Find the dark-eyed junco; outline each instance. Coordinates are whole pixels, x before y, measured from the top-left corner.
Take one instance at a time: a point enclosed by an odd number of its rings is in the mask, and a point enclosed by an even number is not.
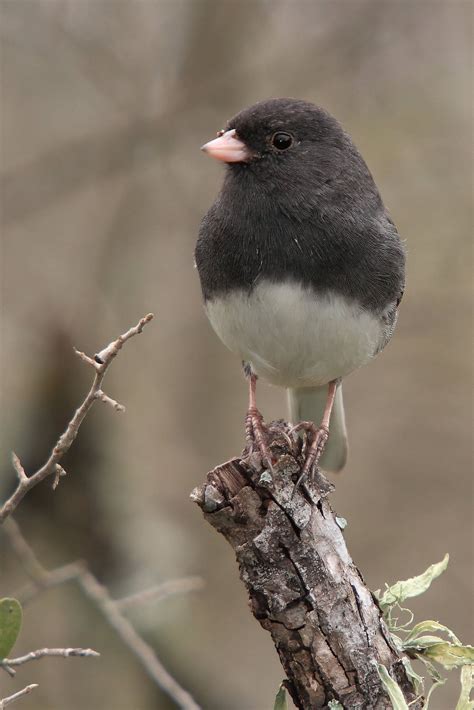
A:
[[[208,318],[224,344],[243,359],[251,386],[247,425],[247,437],[256,443],[266,463],[271,466],[265,425],[255,403],[256,376],[288,389],[291,421],[312,431],[312,442],[303,472],[308,475],[324,449],[320,464],[328,471],[338,471],[345,465],[347,450],[341,379],[373,358],[391,339],[404,286],[405,251],[396,229],[385,208],[371,174],[349,136],[326,110],[301,100],[282,98],[263,101],[238,113],[216,137],[202,147],[207,154],[227,164],[222,190],[202,221],[195,254]]]

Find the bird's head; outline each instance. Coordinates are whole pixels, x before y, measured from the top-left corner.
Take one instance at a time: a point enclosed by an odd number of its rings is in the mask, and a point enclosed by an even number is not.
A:
[[[323,109],[305,101],[286,98],[280,98],[263,101],[243,110],[228,122],[225,128],[218,133],[218,137],[202,146],[202,150],[212,157],[227,163],[231,171],[239,173],[247,172],[259,179],[271,182],[283,180],[287,184],[304,182],[314,187],[328,182],[342,172],[348,160],[357,160],[358,154],[350,139],[335,118]]]

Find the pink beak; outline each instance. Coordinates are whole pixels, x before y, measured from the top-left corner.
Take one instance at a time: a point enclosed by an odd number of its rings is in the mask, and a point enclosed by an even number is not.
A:
[[[227,131],[215,139],[208,142],[201,147],[201,149],[215,159],[228,163],[239,162],[244,162],[250,158],[251,154],[247,146],[240,140],[236,136],[236,130],[232,129]]]

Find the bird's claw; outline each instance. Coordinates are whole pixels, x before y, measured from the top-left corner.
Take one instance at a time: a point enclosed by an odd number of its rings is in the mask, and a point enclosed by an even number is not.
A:
[[[308,478],[318,463],[329,435],[329,430],[325,425],[316,426],[312,421],[303,421],[292,427],[287,433],[278,427],[268,427],[264,421],[261,412],[255,407],[249,407],[246,417],[245,424],[247,447],[250,456],[256,449],[261,456],[263,465],[272,473],[274,472],[271,454],[268,443],[269,434],[274,433],[284,437],[291,451],[293,444],[292,437],[298,432],[303,430],[306,435],[306,455],[304,465],[293,490],[292,497]]]
[[[282,426],[271,426],[266,428],[270,434],[275,434],[276,437],[282,437],[285,441],[288,447],[289,451],[293,451],[294,447],[294,442],[291,438],[289,434],[284,430]]]
[[[247,413],[245,422],[246,438],[249,453],[252,454],[255,446],[261,456],[263,464],[267,467],[270,472],[273,473],[272,456],[267,441],[268,434],[270,430],[264,422],[262,414],[254,407],[250,407]]]
[[[329,435],[329,431],[327,427],[323,425],[317,427],[311,422],[302,422],[292,428],[291,433],[303,429],[313,436],[309,450],[307,454],[303,468],[299,477],[296,482],[292,496],[294,496],[301,485],[308,477],[312,472],[314,468],[318,463]]]

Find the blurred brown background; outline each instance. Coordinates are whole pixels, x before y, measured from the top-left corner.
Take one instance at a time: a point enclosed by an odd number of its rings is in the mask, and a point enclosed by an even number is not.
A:
[[[269,638],[252,619],[230,550],[205,522],[187,496],[210,468],[242,449],[246,390],[238,360],[221,345],[205,319],[192,255],[199,223],[219,187],[223,171],[198,150],[239,109],[265,97],[290,95],[324,105],[341,120],[365,156],[409,251],[408,282],[395,339],[377,362],[348,378],[345,389],[351,448],[349,467],[338,479],[334,505],[350,521],[346,533],[350,551],[372,588],[418,573],[450,551],[449,570],[413,608],[419,618],[441,619],[466,641],[472,640],[471,335],[471,2],[347,0],[305,2],[189,0],[1,0],[1,74],[3,254],[2,401],[1,497],[13,484],[8,450],[15,449],[30,472],[41,463],[89,384],[92,373],[72,354],[72,344],[92,354],[151,310],[157,317],[144,334],[130,343],[113,365],[105,390],[128,406],[125,416],[97,404],[64,464],[69,473],[54,494],[44,484],[22,503],[17,518],[43,562],[52,566],[83,557],[116,596],[174,577],[198,573],[206,580],[205,590],[138,609],[130,617],[177,678],[207,710],[269,710],[283,674]],[[173,708],[74,586],[52,590],[28,608],[16,654],[44,646],[91,646],[103,652],[100,661],[48,659],[21,668],[15,681],[2,674],[0,698],[33,681],[41,686],[21,703],[24,710],[148,710]],[[0,595],[9,595],[25,580],[5,543],[1,551]],[[261,384],[259,402],[266,418],[285,416],[285,393]],[[454,674],[433,700],[433,710],[452,709],[459,684]]]

